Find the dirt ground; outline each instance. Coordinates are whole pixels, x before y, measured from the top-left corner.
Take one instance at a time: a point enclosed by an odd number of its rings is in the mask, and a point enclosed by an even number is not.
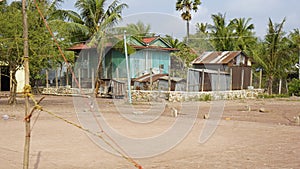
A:
[[[266,99],[236,100],[226,101],[222,119],[212,137],[203,144],[199,143],[199,136],[207,119],[203,119],[204,115],[208,113],[212,102],[199,102],[198,117],[191,131],[183,141],[167,152],[153,157],[135,159],[144,169],[153,168],[179,169],[192,168],[260,168],[278,168],[295,169],[300,168],[300,126],[295,118],[300,115],[300,98],[285,98],[283,99]],[[105,151],[97,145],[81,130],[44,112],[36,112],[32,118],[32,132],[30,152],[30,169],[98,169],[135,168],[133,164],[122,158]],[[6,98],[0,98],[0,134],[0,169],[22,168],[24,139],[24,123],[23,118],[24,110],[23,99],[19,97],[17,105],[12,106],[6,105]],[[170,110],[166,109],[158,121],[150,124],[136,125],[121,118],[111,99],[105,99],[97,98],[98,105],[104,115],[114,129],[125,135],[140,137],[150,137],[163,131],[163,129],[168,128],[176,118],[171,116]],[[54,96],[47,96],[41,104],[44,108],[78,124],[79,122],[75,112],[72,97]],[[148,108],[149,104],[135,104],[135,108],[142,109]],[[169,103],[170,107],[181,108],[179,103]],[[4,115],[8,115],[9,119],[4,121]],[[184,116],[179,110],[179,116]]]

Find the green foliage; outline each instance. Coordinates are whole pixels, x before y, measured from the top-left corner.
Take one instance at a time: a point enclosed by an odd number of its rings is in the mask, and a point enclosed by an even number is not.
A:
[[[292,79],[292,80],[289,84],[288,86],[289,90],[289,94],[291,95],[300,96],[300,79]]]
[[[143,37],[147,35],[150,31],[151,27],[150,24],[145,24],[141,21],[139,21],[135,24],[127,24],[127,27],[126,25],[125,29],[129,35],[137,36],[141,36]]]
[[[254,36],[254,25],[250,23],[251,18],[245,19],[247,18],[235,18],[229,21],[229,23],[226,22],[226,15],[219,13],[212,15],[213,24],[209,24],[199,23],[196,24],[197,32],[206,35],[206,39],[209,39],[211,46],[217,51],[243,51],[246,53],[251,53],[251,48],[255,45],[256,39]]]
[[[285,18],[280,24],[273,24],[273,23],[271,19],[269,19],[269,27],[267,35],[265,37],[264,41],[263,41],[257,45],[257,50],[255,51],[253,56],[256,63],[260,65],[266,75],[268,84],[268,92],[271,96],[273,87],[273,82],[276,77],[279,78],[283,77],[287,72],[289,69],[291,61],[289,45],[288,46],[289,42],[287,39],[284,35],[283,26],[285,22]]]
[[[191,11],[193,11],[197,12],[199,4],[200,6],[201,4],[200,0],[177,0],[176,5],[176,10],[178,11],[182,11],[182,12],[181,16],[183,20],[190,21],[191,19]]]
[[[287,94],[270,94],[272,95],[264,93],[262,94],[260,94],[256,97],[259,98],[264,99],[279,98],[286,98],[290,96]]]
[[[190,65],[193,60],[198,56],[196,52],[192,50],[193,49],[186,45],[185,45],[178,47],[179,51],[171,54],[171,56],[175,56],[181,58],[183,61],[185,65],[185,67],[189,67],[192,65]]]

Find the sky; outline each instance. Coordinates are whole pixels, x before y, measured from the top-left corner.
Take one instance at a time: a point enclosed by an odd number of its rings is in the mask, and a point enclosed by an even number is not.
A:
[[[280,23],[286,16],[286,22],[284,26],[285,32],[289,32],[296,28],[300,28],[300,12],[299,8],[300,4],[300,0],[201,0],[202,4],[200,5],[197,13],[192,13],[192,20],[190,25],[192,34],[195,30],[195,24],[203,22],[206,23],[212,23],[211,16],[213,14],[226,14],[227,24],[230,19],[237,18],[252,18],[251,22],[255,25],[256,36],[263,37],[267,31],[269,18],[271,18],[274,23]],[[185,36],[186,32],[185,24],[180,17],[180,12],[175,10],[175,5],[177,0],[119,0],[120,2],[128,4],[129,7],[123,11],[123,21],[120,25],[131,23],[135,23],[139,20],[146,24],[151,24],[151,31],[160,34],[165,34],[172,35],[175,37],[181,37]],[[77,10],[73,7],[76,0],[65,0],[65,2],[61,8],[66,9]],[[107,5],[113,1],[111,0],[107,0]]]
[[[191,32],[195,31],[195,24],[203,22],[208,23],[212,23],[211,15],[220,13],[222,14],[226,14],[227,24],[230,19],[237,18],[251,18],[251,22],[255,25],[256,36],[262,37],[266,34],[268,26],[269,18],[271,18],[274,23],[280,23],[286,16],[286,22],[284,26],[284,31],[289,32],[296,28],[300,28],[300,12],[299,8],[300,4],[300,0],[202,0],[202,2],[197,13],[192,13]],[[173,35],[176,37],[184,36],[186,31],[185,24],[180,17],[180,12],[175,10],[175,5],[177,0],[119,0],[122,2],[128,4],[129,8],[125,9],[123,13],[124,23],[136,23],[139,19],[143,22],[151,25],[151,31],[159,33]],[[75,0],[65,0],[65,4],[61,8],[75,10],[74,6]],[[113,0],[107,0],[108,4]]]

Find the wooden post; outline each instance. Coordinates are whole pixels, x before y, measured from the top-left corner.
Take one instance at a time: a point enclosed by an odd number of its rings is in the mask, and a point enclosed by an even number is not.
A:
[[[152,79],[153,81],[152,76],[152,68],[150,68],[150,89],[152,92]]]
[[[56,88],[58,88],[58,68],[55,73],[55,78]]]
[[[66,86],[69,86],[69,65],[68,68],[66,70]]]
[[[204,89],[205,75],[204,69],[202,69],[202,73],[201,84],[201,90],[203,93]]]
[[[221,82],[220,77],[220,68],[218,68],[218,76],[217,87],[217,91],[220,91],[220,80]]]
[[[263,88],[262,87],[262,69],[260,69],[259,83],[259,89]]]
[[[25,97],[25,117],[28,117],[29,113],[29,96],[30,92],[29,79],[29,64],[28,39],[28,28],[27,21],[26,4],[26,0],[22,0],[22,12],[23,28],[23,32],[24,46],[23,50],[24,54],[24,61],[25,81],[25,85],[24,89]],[[28,169],[29,167],[29,159],[30,145],[31,129],[30,120],[30,116],[29,118],[25,120],[25,143],[24,147],[23,164],[23,169]]]
[[[251,68],[250,75],[250,86],[254,85],[253,84],[253,70]]]
[[[244,86],[243,88],[244,84],[244,68],[242,68],[241,79],[241,90],[243,90]]]
[[[233,87],[233,77],[232,68],[230,68],[230,91],[232,91]]]
[[[282,84],[282,79],[280,79],[279,82],[279,87],[278,94],[281,94]]]
[[[171,72],[170,68],[169,66],[169,68],[168,81],[168,91],[171,91],[171,83],[170,70]]]
[[[79,84],[78,88],[81,88],[81,69],[79,67],[78,72],[78,84],[79,82],[78,86]]]
[[[189,90],[189,71],[190,69],[188,67],[187,76],[186,88],[186,92],[190,91]]]
[[[46,88],[49,88],[49,82],[48,84],[49,77],[48,70],[46,70]]]
[[[94,73],[94,68],[92,68],[92,90],[94,90],[95,89],[94,84],[95,84]]]

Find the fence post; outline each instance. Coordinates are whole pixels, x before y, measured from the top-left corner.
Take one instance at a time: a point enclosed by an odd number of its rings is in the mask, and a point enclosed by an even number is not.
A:
[[[171,91],[171,77],[170,76],[171,70],[169,66],[169,70],[168,83],[168,91]]]
[[[262,85],[262,69],[260,69],[259,83],[259,89],[261,89]]]
[[[232,68],[230,68],[230,91],[232,91],[233,87],[233,75]]]
[[[186,92],[190,91],[189,90],[189,71],[190,69],[188,67],[187,76],[186,88]]]
[[[217,87],[217,91],[220,91],[220,80],[221,82],[220,77],[220,68],[218,68],[218,78]]]
[[[79,88],[81,88],[81,69],[79,67],[78,72],[78,84],[79,82],[78,87]]]
[[[250,86],[254,85],[253,84],[253,70],[251,68],[250,73]]]
[[[204,69],[202,69],[202,73],[201,84],[201,91],[203,92],[204,91],[204,87],[205,77]]]
[[[243,90],[244,82],[244,68],[242,67],[241,81],[241,90]]]
[[[94,86],[95,82],[94,75],[94,68],[92,68],[92,88],[93,92],[95,88]]]
[[[281,94],[282,83],[282,79],[280,79],[279,82],[279,92],[277,93]]]
[[[49,82],[48,84],[49,77],[48,70],[46,70],[46,88],[49,88]]]

